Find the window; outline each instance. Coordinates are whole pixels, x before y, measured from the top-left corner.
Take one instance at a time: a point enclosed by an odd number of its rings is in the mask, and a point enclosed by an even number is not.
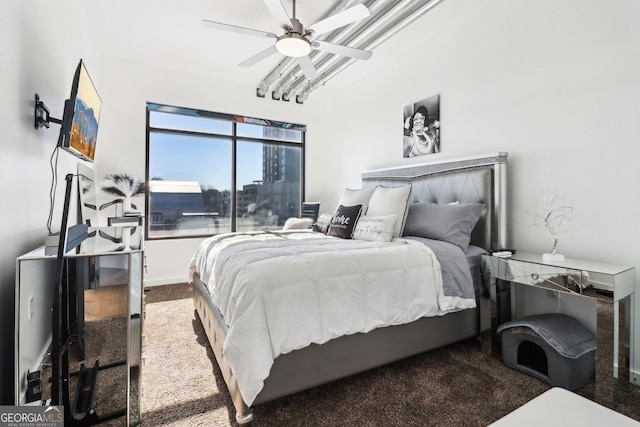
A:
[[[303,197],[303,168],[305,127],[300,125],[148,103],[147,108],[147,239],[203,236],[234,231],[280,229],[288,217],[299,216]]]

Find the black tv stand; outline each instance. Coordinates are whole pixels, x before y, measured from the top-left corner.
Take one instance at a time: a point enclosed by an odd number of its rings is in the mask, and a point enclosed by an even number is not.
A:
[[[74,404],[73,407],[74,413],[85,413],[94,412],[94,404],[96,380],[97,374],[100,367],[97,360],[92,368],[86,368],[84,363],[82,363],[78,375],[77,387],[76,391]]]
[[[75,396],[73,405],[67,405],[70,409],[68,412],[66,421],[75,426],[90,426],[110,420],[126,416],[127,412],[126,408],[119,409],[102,416],[99,415],[94,406],[97,380],[99,371],[126,364],[126,360],[121,362],[105,366],[101,366],[97,359],[92,367],[88,368],[82,362],[79,371],[71,375],[77,377],[77,382]]]

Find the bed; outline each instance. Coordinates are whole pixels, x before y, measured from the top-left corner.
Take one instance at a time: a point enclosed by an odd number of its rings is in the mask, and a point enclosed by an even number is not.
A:
[[[307,230],[293,230],[227,234],[215,236],[202,242],[190,262],[189,279],[193,286],[194,303],[235,406],[238,424],[252,421],[252,406],[468,338],[479,337],[481,330],[480,305],[475,301],[483,295],[478,255],[488,250],[507,247],[506,206],[507,153],[498,153],[366,172],[362,174],[362,193],[368,192],[371,204],[352,218],[343,214],[345,192],[333,218],[328,236]],[[478,205],[483,207],[460,245],[441,242],[439,234],[449,227],[433,226],[454,213]],[[396,233],[390,242],[379,243],[376,238],[341,239],[334,236],[342,231],[336,218],[360,224],[351,233],[365,233],[367,221],[383,221],[373,230]],[[387,214],[393,198],[375,202],[373,195],[406,193],[404,216]],[[433,219],[426,224],[415,220],[426,215]],[[462,271],[463,279],[451,277],[456,269]],[[258,281],[269,290],[256,291]],[[466,280],[471,289],[462,289]],[[293,294],[300,298],[291,304]],[[368,215],[375,210],[382,216]],[[279,313],[287,312],[283,321]],[[460,267],[460,255],[465,265]]]

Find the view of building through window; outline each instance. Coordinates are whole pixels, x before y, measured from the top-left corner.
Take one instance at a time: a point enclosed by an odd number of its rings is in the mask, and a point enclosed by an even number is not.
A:
[[[215,234],[228,232],[273,229],[281,228],[288,217],[299,216],[302,199],[303,173],[304,127],[300,125],[152,104],[147,105],[147,180],[148,184],[147,203],[147,237],[153,239]]]

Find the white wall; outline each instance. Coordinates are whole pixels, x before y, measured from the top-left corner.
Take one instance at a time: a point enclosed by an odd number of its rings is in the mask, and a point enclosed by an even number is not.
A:
[[[255,98],[253,86],[241,87],[218,82],[206,76],[183,76],[161,70],[111,63],[103,68],[108,80],[105,95],[105,117],[99,166],[102,171],[122,164],[141,177],[144,172],[144,101],[149,101],[307,123],[307,199],[322,201],[322,210],[332,211],[344,186],[358,187],[362,170],[503,150],[510,153],[510,244],[517,249],[541,252],[550,250],[553,238],[545,231],[534,227],[525,211],[542,195],[558,195],[575,208],[569,233],[561,235],[559,250],[567,256],[635,266],[640,255],[637,245],[640,200],[634,191],[640,177],[636,164],[640,149],[636,143],[635,114],[640,93],[640,54],[637,48],[640,32],[635,22],[640,6],[635,0],[613,0],[608,2],[499,0],[447,0],[377,49],[370,61],[357,63],[309,97],[304,106]],[[440,93],[441,97],[442,154],[403,160],[400,127],[403,106]],[[184,281],[186,265],[198,240],[175,242],[147,242],[148,285]],[[129,152],[127,160],[115,153]],[[113,116],[106,118],[109,103]],[[326,164],[332,164],[331,173],[327,173]]]
[[[1,404],[12,404],[14,317],[15,258],[43,244],[49,210],[49,190],[51,183],[49,160],[57,141],[60,126],[53,124],[50,129],[35,130],[33,122],[34,96],[37,92],[50,109],[52,117],[61,118],[65,99],[69,97],[73,75],[80,58],[87,60],[92,66],[92,76],[100,84],[101,56],[97,50],[85,14],[83,1],[67,1],[69,7],[62,9],[58,3],[32,0],[12,1],[0,1],[0,49],[2,56],[0,67],[0,122],[2,130],[0,165],[0,199],[2,203],[2,220],[0,224],[0,236],[3,243],[0,247],[0,394]],[[60,223],[65,174],[76,172],[77,159],[66,153],[60,153],[58,165],[59,176],[58,197],[53,223],[56,232]]]
[[[371,60],[355,65],[309,97],[309,158],[307,196],[323,202],[323,210],[333,209],[343,186],[358,186],[360,171],[478,153],[509,152],[509,215],[510,245],[522,251],[549,252],[553,241],[547,231],[535,227],[525,211],[544,194],[561,196],[574,210],[569,232],[560,236],[558,251],[569,257],[597,260],[622,265],[639,266],[640,173],[637,119],[640,90],[640,28],[636,23],[640,13],[640,3],[633,0],[590,2],[575,0],[447,0],[399,34],[376,49]],[[442,153],[403,160],[401,135],[402,107],[440,93],[441,99]],[[323,162],[314,162],[319,158],[333,162],[336,173],[323,175]],[[640,343],[640,313],[636,310],[636,343]],[[636,351],[635,365],[640,371],[640,351]],[[640,283],[640,267],[636,272],[636,284]]]

